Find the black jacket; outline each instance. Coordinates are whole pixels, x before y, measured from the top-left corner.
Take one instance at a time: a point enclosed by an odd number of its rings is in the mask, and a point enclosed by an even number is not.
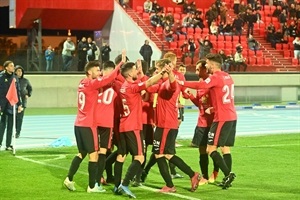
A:
[[[32,94],[32,87],[28,79],[24,78],[24,69],[20,66],[18,67],[17,68],[16,66],[15,71],[18,69],[21,69],[22,71],[22,75],[19,79],[20,91],[21,98],[22,100],[22,104],[23,108],[26,108],[27,106],[27,101],[26,96],[27,94],[30,98]]]
[[[20,90],[19,79],[13,74],[8,74],[5,70],[0,73],[0,113],[4,112],[6,113],[13,114],[13,108],[10,104],[6,97],[8,91],[10,86],[13,79],[14,77],[16,80],[16,85],[18,97],[19,102],[18,100],[17,106],[18,106],[22,105],[22,101],[20,97]]]
[[[151,60],[151,57],[153,52],[151,46],[149,45],[144,44],[141,48],[139,52],[141,56],[142,56],[145,61],[147,61]]]

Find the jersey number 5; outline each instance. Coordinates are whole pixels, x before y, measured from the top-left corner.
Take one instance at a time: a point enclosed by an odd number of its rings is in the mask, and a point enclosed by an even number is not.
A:
[[[130,114],[130,110],[129,107],[126,103],[126,99],[122,99],[123,111],[123,116],[126,117]]]
[[[222,89],[223,92],[225,93],[222,98],[223,102],[223,104],[227,104],[231,103],[231,100],[234,99],[234,84],[230,84],[232,85],[224,85]]]

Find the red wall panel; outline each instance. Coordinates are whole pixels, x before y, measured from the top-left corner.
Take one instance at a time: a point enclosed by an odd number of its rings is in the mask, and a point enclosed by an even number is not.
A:
[[[39,0],[16,0],[16,24],[17,28],[27,28],[31,27],[34,20],[40,18],[42,19],[42,28],[47,29],[65,29],[88,30],[98,30],[102,28],[111,15],[113,11],[114,7],[114,0],[49,0],[45,1]]]

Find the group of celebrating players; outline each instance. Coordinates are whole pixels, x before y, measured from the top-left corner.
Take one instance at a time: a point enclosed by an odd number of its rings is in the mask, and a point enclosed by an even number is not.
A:
[[[106,62],[100,67],[100,63],[93,61],[87,63],[85,67],[86,77],[80,81],[78,88],[78,110],[74,130],[79,153],[73,159],[67,176],[63,184],[71,191],[75,191],[75,184],[73,178],[83,159],[88,155],[89,159],[88,167],[89,181],[87,192],[91,193],[105,192],[101,182],[105,168],[107,175],[107,181],[113,181],[115,186],[113,192],[120,195],[124,193],[132,198],[136,198],[129,188],[130,181],[134,180],[137,186],[144,181],[151,167],[157,163],[161,175],[166,184],[158,191],[163,192],[176,192],[169,170],[167,160],[190,177],[191,185],[190,191],[194,192],[198,186],[215,181],[220,168],[225,176],[220,184],[224,190],[230,186],[236,175],[231,171],[232,162],[230,147],[234,145],[237,117],[234,105],[234,84],[230,75],[225,72],[221,71],[222,59],[218,54],[210,54],[203,60],[198,61],[196,65],[196,72],[201,80],[193,82],[185,81],[184,75],[176,70],[176,55],[172,53],[166,53],[163,59],[156,61],[155,67],[150,70],[152,74],[148,76],[145,75],[147,67],[140,59],[135,63],[129,62],[125,51],[115,59],[115,63],[111,61]],[[191,100],[199,109],[199,115],[194,137],[192,142],[199,147],[200,156],[199,160],[201,175],[196,172],[177,155],[175,149],[175,143],[179,127],[179,99],[181,95],[185,98]],[[122,177],[123,164],[128,153],[132,155],[132,161],[124,177]],[[208,155],[212,158],[214,165],[214,171],[209,179],[208,174]],[[152,153],[146,167],[146,149],[147,145],[153,145]],[[108,157],[107,156],[112,147],[112,143],[117,146],[117,150]],[[191,93],[188,88],[197,89],[196,96]],[[112,172],[111,163],[114,162],[114,177],[111,176]],[[216,150],[220,146],[223,156]]]

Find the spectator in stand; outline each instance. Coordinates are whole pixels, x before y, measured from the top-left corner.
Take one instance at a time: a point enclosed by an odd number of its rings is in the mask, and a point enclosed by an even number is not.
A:
[[[272,15],[272,17],[274,17],[278,18],[282,11],[280,10],[282,10],[280,6],[277,6]]]
[[[254,36],[250,34],[248,38],[248,47],[249,49],[254,51],[256,55],[256,51],[259,50],[260,46],[259,48],[259,43],[252,37]]]
[[[183,16],[182,22],[182,26],[185,27],[191,27],[191,26],[193,19],[192,20],[191,15],[192,14],[188,13],[187,14],[184,18]]]
[[[240,71],[240,66],[243,66],[244,67],[244,71],[246,71],[247,67],[246,60],[247,59],[243,57],[242,53],[243,49],[241,45],[238,45],[236,48],[236,52],[234,58],[235,63],[234,70]]]
[[[145,40],[145,42],[143,46],[141,47],[139,52],[140,54],[143,58],[143,59],[147,64],[147,68],[148,70],[151,66],[151,59],[153,52],[152,48],[149,44],[149,41],[147,40]]]
[[[246,22],[248,27],[247,32],[247,36],[249,36],[249,34],[253,35],[254,23],[256,23],[257,19],[256,15],[252,13],[254,12],[250,9],[249,8],[246,16]]]
[[[282,27],[282,32],[284,36],[284,37],[288,37],[289,35],[289,27],[287,22],[285,22]]]
[[[218,27],[215,21],[214,20],[211,24],[210,29],[210,33],[214,35],[218,35]]]
[[[232,23],[233,29],[234,31],[235,29],[235,35],[240,35],[238,36],[242,35],[242,30],[244,23],[244,22],[240,16],[241,15],[237,15],[235,19],[233,21],[233,25]]]
[[[282,28],[285,22],[286,24],[288,17],[286,13],[286,10],[282,10],[281,14],[278,16],[278,17],[281,27]]]
[[[46,52],[45,50],[46,67],[46,71],[49,72],[47,71],[52,71],[53,67],[54,51],[54,50],[50,44],[47,48]]]
[[[192,1],[190,5],[191,9],[191,12],[196,12],[197,10],[196,2],[194,0],[193,3]]]
[[[108,43],[107,42],[103,42],[103,45],[100,50],[101,53],[102,63],[106,62],[110,60],[110,55],[111,49]]]
[[[173,27],[173,31],[178,37],[179,40],[179,35],[185,35],[186,38],[187,34],[187,33],[183,31],[183,27],[182,24],[179,19],[177,19],[174,24]]]
[[[272,38],[270,42],[271,42],[271,46],[274,48],[276,48],[276,44],[279,43],[286,43],[288,42],[284,39],[283,34],[281,30],[282,29],[278,29],[275,33],[273,38]]]
[[[63,58],[63,67],[62,71],[69,71],[71,67],[73,59],[73,57],[72,52],[75,51],[75,45],[69,36],[68,38],[67,36],[67,40],[63,43],[62,60]]]
[[[150,0],[146,0],[144,3],[144,7],[143,5],[144,9],[144,12],[149,13],[152,11],[152,1]]]
[[[150,22],[153,27],[163,26],[162,25],[162,17],[160,12],[158,13],[156,13],[150,17]]]
[[[228,10],[225,2],[222,2],[222,4],[220,8],[220,22],[222,22],[226,23],[227,21],[227,12]]]
[[[222,5],[222,1],[220,0],[216,0],[214,4],[213,4],[216,8],[217,10],[217,14],[220,15],[220,9]]]
[[[222,69],[223,71],[228,72],[229,72],[230,68],[230,66],[234,66],[234,63],[232,55],[228,55],[228,57],[223,50],[220,50],[219,53],[223,60]]]
[[[299,37],[296,37],[292,43],[293,43],[294,47],[294,58],[296,59],[300,59],[300,41]]]
[[[199,11],[195,13],[195,17],[193,21],[195,29],[197,27],[203,29],[205,27],[203,18],[203,14],[202,11]]]
[[[290,6],[289,11],[289,17],[292,18],[297,17],[297,11],[295,6],[296,5],[292,3]]]
[[[86,59],[88,47],[88,44],[86,40],[86,37],[82,37],[81,41],[79,42],[77,46],[78,50],[77,53],[78,51],[78,65],[77,67],[78,71],[83,71],[85,66],[86,62],[87,59]]]
[[[234,14],[237,14],[235,15],[239,14],[239,8],[241,1],[239,0],[234,0],[233,3],[234,3],[233,7],[234,11]]]
[[[271,39],[273,36],[275,32],[275,27],[271,21],[270,23],[267,27],[266,29],[267,35],[266,41],[267,40],[269,43],[271,40]]]
[[[206,55],[210,53],[212,48],[212,44],[209,40],[207,35],[206,37],[203,41],[202,37],[199,41],[198,39],[198,42],[200,46],[199,55],[199,59],[203,59],[207,56]]]
[[[95,59],[95,53],[97,50],[96,44],[95,43],[90,36],[87,40],[88,44],[87,57],[87,62],[92,61],[96,60]]]
[[[250,4],[252,9],[254,9],[255,5],[255,1],[253,0],[247,0],[247,4],[249,5]]]
[[[228,20],[227,24],[224,25],[223,30],[223,34],[226,35],[233,35],[233,29],[232,22],[231,24]]]
[[[184,42],[180,47],[182,53],[182,57],[181,61],[185,64],[185,58],[189,56],[189,48],[188,50],[189,44],[187,40],[184,41]]]
[[[195,39],[191,39],[189,43],[188,50],[189,50],[189,54],[191,59],[191,63],[193,66],[194,62],[194,57],[196,49],[197,48],[195,43],[194,40]]]
[[[244,21],[245,21],[244,18],[244,17],[246,14],[247,10],[247,6],[244,1],[241,1],[239,8],[239,14]]]
[[[289,34],[290,36],[295,38],[297,35],[298,34],[297,27],[294,21],[292,21],[289,27]]]
[[[205,18],[207,22],[209,28],[212,22],[213,20],[214,22],[215,18],[216,20],[218,15],[215,7],[214,9],[211,7],[210,6],[207,12],[206,11]],[[214,7],[216,6],[214,5],[213,5]]]
[[[154,0],[152,4],[152,11],[150,11],[154,13],[161,12],[163,9],[163,7],[158,4],[157,1],[158,0]]]
[[[166,26],[164,29],[163,33],[164,37],[167,42],[171,42],[174,41],[173,35],[173,31],[172,31],[170,26]]]
[[[183,4],[183,13],[186,14],[190,13],[191,11],[191,6],[188,1],[189,0],[185,0]]]

